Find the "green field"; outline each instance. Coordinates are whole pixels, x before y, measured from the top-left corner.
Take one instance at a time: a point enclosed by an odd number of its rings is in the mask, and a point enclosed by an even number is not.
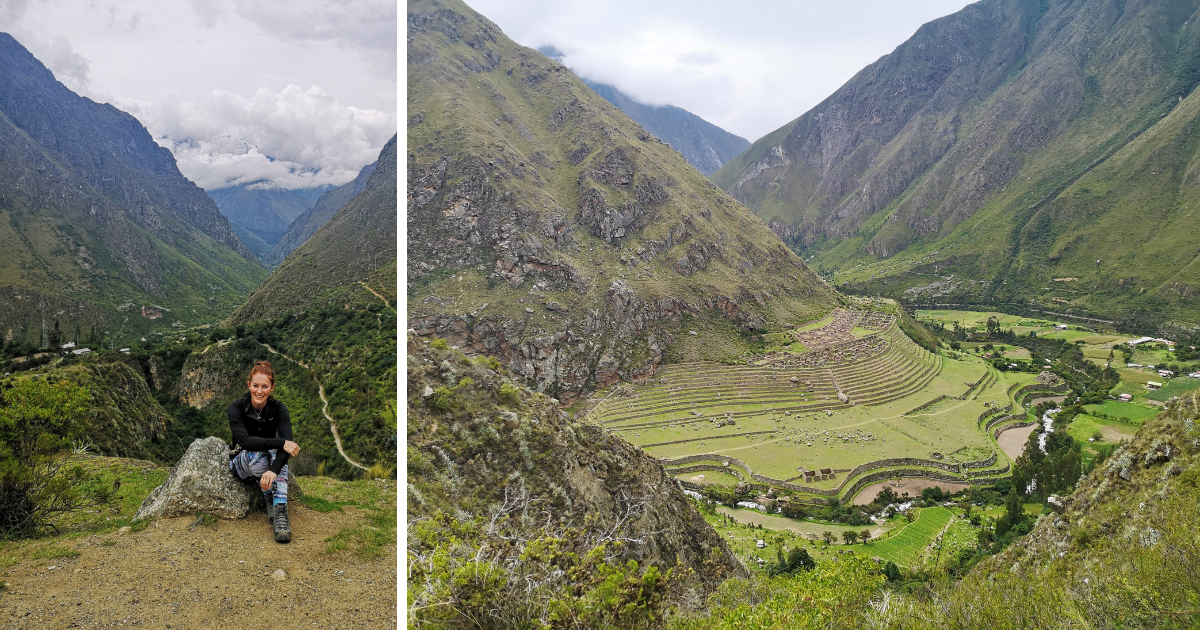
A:
[[[1126,418],[1135,426],[1140,426],[1141,422],[1152,417],[1157,414],[1159,410],[1131,403],[1116,401],[1107,401],[1099,405],[1085,405],[1085,409],[1090,413],[1101,413],[1116,419]]]
[[[988,461],[995,454],[995,468],[1001,476],[1008,461],[979,419],[999,417],[1009,405],[1019,414],[1011,395],[1034,380],[1032,373],[1000,372],[972,354],[933,355],[918,346],[901,332],[890,314],[840,310],[811,326],[769,336],[766,354],[744,358],[742,365],[695,362],[666,366],[648,384],[618,386],[596,395],[587,418],[605,426],[671,466],[745,464],[744,480],[757,473],[759,482],[777,485],[792,493],[849,490],[845,472],[867,463],[872,471],[885,469],[879,459],[913,458],[937,464]],[[702,470],[676,473],[676,478],[697,483],[733,483],[735,479]],[[804,471],[834,470],[833,478],[805,480]],[[806,347],[806,353],[786,352],[789,336]],[[933,470],[926,464],[905,464],[910,468]]]
[[[869,556],[894,562],[898,565],[909,567],[919,564],[922,557],[936,537],[941,534],[954,516],[950,509],[940,507],[922,508],[917,519],[897,530],[891,535],[882,539],[851,546],[854,550]]]
[[[1098,430],[1102,433],[1102,439],[1098,442],[1115,442],[1132,439],[1140,423],[1134,424],[1100,418],[1087,414],[1080,414],[1075,417],[1067,427],[1067,433],[1078,442],[1086,445],[1093,444],[1090,440]]]
[[[1200,388],[1200,379],[1176,376],[1167,381],[1161,389],[1154,391],[1147,392],[1144,397],[1149,400],[1155,400],[1164,402],[1172,397],[1179,396],[1187,392]]]

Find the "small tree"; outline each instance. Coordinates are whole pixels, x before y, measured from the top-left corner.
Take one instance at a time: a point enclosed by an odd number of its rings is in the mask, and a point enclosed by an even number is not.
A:
[[[884,566],[883,573],[887,580],[893,582],[897,581],[901,579],[901,574],[897,565],[893,561],[888,561]]]
[[[845,544],[850,545],[857,543],[859,536],[857,531],[849,530],[842,533]]]
[[[835,540],[835,534],[831,531],[826,530],[822,533],[822,537],[824,541],[827,545],[833,544]]]
[[[77,465],[69,465],[70,438],[74,436],[75,421],[85,410],[90,397],[87,389],[70,383],[51,383],[42,379],[20,379],[4,392],[0,406],[0,536],[27,535],[42,527],[55,528],[49,520],[56,515],[106,503],[112,492],[106,487],[93,488],[91,475]]]
[[[871,538],[871,534],[870,530],[865,529],[859,532],[859,537],[863,544],[867,544]]]

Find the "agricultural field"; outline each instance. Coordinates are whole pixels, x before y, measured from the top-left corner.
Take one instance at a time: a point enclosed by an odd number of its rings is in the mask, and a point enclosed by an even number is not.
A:
[[[718,506],[716,509],[717,513],[739,523],[751,525],[760,525],[767,530],[791,532],[809,540],[815,541],[821,538],[823,532],[830,531],[841,541],[843,532],[869,530],[875,539],[887,534],[892,528],[904,523],[904,519],[896,519],[885,526],[873,525],[865,526],[853,526],[841,524],[820,522],[812,520],[790,518],[779,515],[772,515],[749,509]]]
[[[865,544],[851,545],[850,549],[862,554],[894,562],[898,565],[908,567],[920,565],[931,544],[946,529],[954,515],[951,510],[943,507],[929,507],[920,509],[920,513],[914,521],[894,530],[891,535],[884,538],[870,541]]]
[[[1187,392],[1200,388],[1200,379],[1176,376],[1166,381],[1161,389],[1154,391],[1149,391],[1144,394],[1144,399],[1164,402],[1172,397],[1179,396]],[[1155,379],[1161,381],[1164,379]]]
[[[1076,441],[1084,445],[1085,450],[1090,450],[1092,454],[1096,454],[1096,449],[1091,447],[1100,443],[1115,443],[1125,440],[1131,440],[1136,432],[1140,422],[1136,424],[1127,423],[1116,420],[1101,418],[1087,414],[1079,414],[1073,418],[1066,428],[1067,433]],[[1090,441],[1098,431],[1102,438],[1096,442]]]
[[[586,416],[662,460],[677,479],[702,484],[748,481],[775,486],[806,500],[843,496],[866,471],[945,475],[961,479],[960,464],[969,463],[980,476],[1004,476],[1010,463],[985,427],[987,421],[1008,414],[1023,415],[1013,400],[1016,391],[1034,382],[1033,373],[1001,373],[971,354],[934,355],[915,344],[899,330],[894,314],[839,309],[820,321],[769,337],[766,354],[745,358],[742,365],[695,362],[665,366],[650,382],[639,385],[620,384],[596,395]],[[805,351],[797,353],[784,349],[798,343]],[[883,462],[895,458],[912,458],[905,463]],[[845,476],[861,465],[853,480]]]
[[[1157,414],[1159,410],[1131,403],[1116,401],[1107,401],[1099,405],[1084,405],[1085,410],[1089,413],[1105,415],[1115,419],[1127,419],[1127,423],[1137,427],[1145,420],[1150,418]]]

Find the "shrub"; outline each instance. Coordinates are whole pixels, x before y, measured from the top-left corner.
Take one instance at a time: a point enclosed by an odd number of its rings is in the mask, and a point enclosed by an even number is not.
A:
[[[0,536],[28,535],[47,526],[56,530],[49,520],[57,515],[108,502],[112,490],[106,485],[93,485],[94,477],[77,465],[69,465],[70,447],[76,420],[84,413],[90,397],[87,389],[68,382],[51,383],[42,379],[20,379],[5,391],[0,409]]]
[[[321,462],[321,458],[314,454],[308,451],[304,451],[297,456],[289,459],[289,471],[296,476],[313,476],[317,474],[317,470]]]
[[[376,462],[366,469],[363,474],[363,478],[368,479],[390,479],[393,475],[394,470],[392,467],[388,467],[382,462]]]

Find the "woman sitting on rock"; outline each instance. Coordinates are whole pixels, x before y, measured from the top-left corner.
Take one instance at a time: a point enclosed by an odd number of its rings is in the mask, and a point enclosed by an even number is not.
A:
[[[248,393],[230,405],[227,410],[236,453],[230,460],[230,468],[240,479],[256,479],[265,496],[269,519],[273,526],[275,540],[280,543],[290,542],[291,536],[287,513],[288,459],[299,454],[300,446],[292,440],[292,431],[288,410],[284,404],[271,397],[274,386],[274,369],[269,361],[258,361],[251,370],[247,381]]]

